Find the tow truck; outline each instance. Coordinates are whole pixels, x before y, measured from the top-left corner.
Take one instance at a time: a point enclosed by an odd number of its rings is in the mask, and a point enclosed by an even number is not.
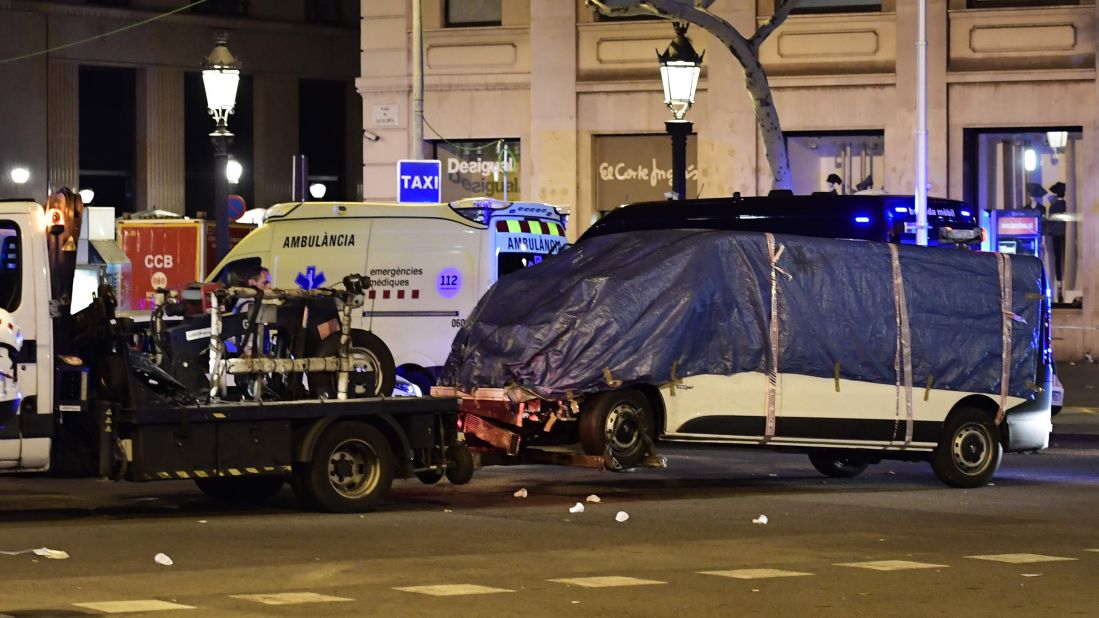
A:
[[[358,353],[352,342],[371,335],[351,327],[351,316],[360,309],[370,280],[353,274],[331,288],[312,290],[271,290],[197,283],[177,295],[161,290],[149,322],[141,324],[115,313],[116,299],[109,284],[100,287],[91,305],[73,314],[71,301],[75,254],[74,231],[80,229],[82,205],[73,193],[63,190],[51,196],[45,209],[31,200],[0,200],[0,472],[41,471],[139,482],[191,478],[205,494],[217,499],[255,503],[273,496],[289,480],[296,494],[314,508],[332,512],[361,512],[375,509],[396,476],[461,484],[470,481],[475,465],[457,425],[458,405],[453,398],[391,397],[382,387],[394,383],[374,357]]]

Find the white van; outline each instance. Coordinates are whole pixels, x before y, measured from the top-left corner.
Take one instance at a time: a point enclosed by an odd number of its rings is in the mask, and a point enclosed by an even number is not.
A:
[[[382,203],[301,202],[277,204],[268,210],[264,224],[239,242],[208,279],[225,283],[231,273],[247,272],[261,265],[269,269],[274,288],[333,287],[349,274],[368,274],[372,283],[365,308],[355,326],[374,335],[359,332],[356,339],[376,346],[375,336],[387,349],[379,353],[383,368],[390,353],[398,373],[427,392],[448,355],[453,337],[483,293],[501,276],[536,263],[566,247],[565,214],[561,209],[547,204],[469,199],[446,204],[417,205]]]

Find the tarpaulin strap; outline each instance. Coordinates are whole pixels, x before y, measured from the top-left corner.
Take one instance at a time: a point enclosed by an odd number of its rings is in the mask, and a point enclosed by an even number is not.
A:
[[[789,278],[790,275],[778,267],[777,263],[784,250],[784,246],[779,246],[776,251],[776,242],[773,234],[765,233],[769,253],[771,268],[771,310],[769,335],[771,351],[771,365],[768,377],[767,403],[764,439],[769,440],[775,435],[776,423],[776,408],[779,372],[779,321],[777,276],[780,271]]]
[[[897,422],[899,422],[901,406],[901,387],[903,382],[903,390],[906,426],[904,447],[908,447],[912,443],[914,428],[913,395],[910,325],[897,245],[889,244],[891,257],[897,334],[895,360],[897,399]]]
[[[837,360],[834,365],[834,373],[835,391],[840,393],[840,371],[841,363]]]
[[[672,365],[670,375],[671,373],[670,381],[665,384],[669,389],[669,394],[672,398],[676,396],[676,385],[682,384],[683,380],[677,377],[678,361],[674,361]]]
[[[1011,347],[1013,314],[1012,310],[1012,266],[1009,254],[997,253],[1000,282],[1000,288],[1002,321],[1002,368],[1000,390],[1000,400],[995,421],[996,425],[1001,424],[1006,413],[1006,403],[1010,378],[1011,360]]]
[[[614,379],[609,368],[604,368],[603,374],[604,378],[607,385],[613,388],[617,388],[623,384],[621,380]]]
[[[933,375],[928,374],[927,381],[926,383],[924,396],[923,401],[929,401],[929,395],[934,383],[934,379]]]

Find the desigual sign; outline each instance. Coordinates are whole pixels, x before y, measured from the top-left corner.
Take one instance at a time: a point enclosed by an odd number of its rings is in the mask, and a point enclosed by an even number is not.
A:
[[[521,199],[520,184],[520,144],[518,140],[479,140],[462,142],[441,142],[436,144],[436,158],[441,161],[443,170],[441,186],[443,202],[448,202],[469,197],[487,197],[504,200],[505,183],[509,202]]]

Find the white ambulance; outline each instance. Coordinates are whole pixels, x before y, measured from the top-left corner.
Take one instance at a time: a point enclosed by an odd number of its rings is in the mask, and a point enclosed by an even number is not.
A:
[[[564,210],[547,204],[476,199],[468,199],[445,204],[414,205],[385,203],[303,202],[277,204],[268,210],[264,224],[239,242],[211,275],[210,280],[225,283],[232,273],[247,273],[261,265],[269,270],[274,288],[331,287],[350,274],[369,274],[372,285],[355,334],[356,347],[368,348],[382,367],[394,362],[397,373],[427,392],[448,355],[452,340],[479,298],[499,277],[539,262],[567,247]]]

